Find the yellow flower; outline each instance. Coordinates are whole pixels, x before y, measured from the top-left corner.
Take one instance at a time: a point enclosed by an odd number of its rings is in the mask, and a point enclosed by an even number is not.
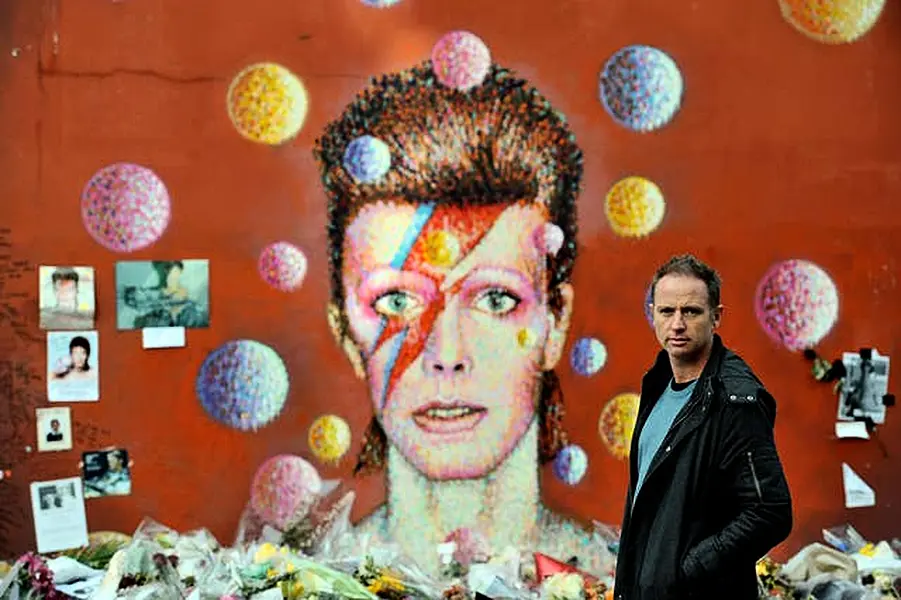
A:
[[[401,580],[391,575],[381,574],[368,586],[369,591],[376,594],[382,592],[405,592],[405,586]]]
[[[269,570],[268,568],[266,575],[268,579],[270,579],[274,578],[278,575],[278,571],[276,569],[270,568]]]
[[[278,553],[278,552],[273,544],[267,542],[261,545],[257,550],[254,556],[254,562],[258,564],[268,561],[275,557]]]
[[[294,572],[296,568],[293,563],[290,563],[290,562],[286,564],[286,572],[288,573],[292,573]]]
[[[291,585],[289,598],[300,598],[303,596],[305,589],[301,582],[296,581]]]

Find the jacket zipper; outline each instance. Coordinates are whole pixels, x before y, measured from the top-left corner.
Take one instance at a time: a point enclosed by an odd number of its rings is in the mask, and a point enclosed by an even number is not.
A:
[[[759,501],[763,501],[761,488],[756,472],[755,466],[753,462],[752,454],[751,450],[747,452],[747,457],[756,491]]]

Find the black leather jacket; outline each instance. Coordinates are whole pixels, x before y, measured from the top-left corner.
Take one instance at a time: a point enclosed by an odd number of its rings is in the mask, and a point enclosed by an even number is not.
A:
[[[715,336],[712,353],[685,408],[681,411],[651,463],[637,498],[633,496],[637,473],[638,440],[649,413],[673,376],[668,356],[664,351],[643,379],[640,404],[630,454],[630,480],[617,562],[614,597],[618,600],[661,600],[704,599],[757,600],[756,561],[789,536],[792,526],[792,507],[790,493],[774,443],[775,401],[749,367],[738,355],[725,348],[719,336]]]

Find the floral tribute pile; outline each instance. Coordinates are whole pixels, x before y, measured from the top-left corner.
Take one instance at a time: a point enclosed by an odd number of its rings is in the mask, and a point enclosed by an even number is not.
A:
[[[334,482],[323,482],[315,496],[291,503],[291,511],[273,511],[271,502],[250,501],[239,525],[237,538],[231,547],[222,546],[205,528],[181,534],[151,519],[144,519],[132,536],[110,532],[92,533],[87,547],[47,556],[28,553],[11,564],[0,563],[0,600],[339,600],[427,600],[611,600],[618,531],[596,523],[590,535],[602,559],[589,573],[555,557],[525,549],[509,548],[493,554],[478,532],[460,531],[436,547],[436,556],[442,566],[439,573],[428,572],[393,545],[355,532],[349,521],[355,495]],[[782,566],[765,557],[758,564],[759,597],[776,600],[825,600],[831,598],[878,600],[901,597],[901,541],[869,543],[848,525],[823,531],[827,544],[811,543]]]

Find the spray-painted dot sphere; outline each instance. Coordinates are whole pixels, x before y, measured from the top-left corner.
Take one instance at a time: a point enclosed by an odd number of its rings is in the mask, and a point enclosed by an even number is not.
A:
[[[557,478],[566,484],[572,486],[577,485],[584,477],[587,471],[588,465],[588,457],[586,453],[580,446],[571,444],[563,448],[556,456],[553,464],[554,472]]]
[[[258,271],[262,279],[269,285],[278,290],[285,292],[290,292],[299,288],[302,284],[307,271],[307,260],[303,252],[295,246],[287,242],[277,242],[266,246],[260,254],[258,261]]]
[[[391,169],[391,152],[387,144],[381,140],[369,135],[364,135],[353,140],[347,147],[343,156],[343,164],[346,171],[359,183],[372,183],[382,178]]]
[[[583,337],[575,342],[571,350],[570,359],[571,365],[573,370],[580,375],[585,376],[590,376],[595,374],[606,364],[607,356],[607,350],[603,343],[597,339],[589,337]]]
[[[88,233],[101,245],[112,251],[126,253],[144,249],[156,242],[166,230],[170,219],[170,198],[165,185],[155,173],[146,167],[127,163],[116,163],[100,169],[87,183],[82,193],[81,204],[82,219]]]
[[[209,354],[201,366],[196,382],[196,392],[205,411],[214,419],[226,425],[242,431],[254,431],[272,422],[281,412],[285,404],[289,388],[288,373],[282,360],[272,348],[254,340],[238,340],[227,342]]]
[[[879,19],[886,4],[886,0],[778,0],[784,19],[801,33],[821,43],[832,44],[850,43],[856,41],[869,32]]]
[[[251,484],[250,497],[251,508],[264,522],[282,530],[288,529],[305,518],[322,491],[322,480],[316,468],[301,457],[292,455],[278,455],[267,459],[258,469]]]
[[[814,347],[830,332],[838,319],[839,297],[837,287],[825,270],[813,263],[805,260],[786,260],[771,267],[759,282],[755,296],[755,311],[759,322],[769,337],[789,350],[796,351]]]
[[[600,95],[603,106],[616,122],[632,131],[647,132],[658,129],[669,123],[679,110],[683,93],[683,79],[678,67],[671,57],[659,49],[643,45],[635,45],[620,49],[606,63],[600,76]]]
[[[491,69],[491,58],[490,51],[485,43],[476,35],[467,31],[452,31],[441,37],[432,49],[431,58],[433,70],[438,81],[444,86],[462,91],[467,91],[482,84]]]
[[[616,396],[607,403],[602,410],[599,421],[599,431],[602,441],[613,456],[619,459],[624,459],[629,456],[632,437],[637,417],[640,398],[638,394],[632,393],[623,393]]]
[[[647,236],[658,228],[663,220],[665,212],[665,202],[662,190],[653,182],[643,177],[629,176],[615,183],[609,191],[605,199],[605,212],[612,231],[618,236],[634,238]]]
[[[649,283],[645,293],[644,304],[643,308],[645,317],[649,325],[653,328],[654,326],[652,305],[654,300],[654,290],[653,283]]]
[[[308,443],[315,456],[321,461],[328,464],[338,462],[348,451],[350,447],[352,436],[350,427],[344,419],[335,415],[323,415],[315,420],[311,426],[308,435]]]
[[[254,142],[271,145],[280,145],[294,138],[302,128],[308,111],[308,94],[301,80],[284,66],[271,63],[253,64],[241,71],[234,79],[227,92],[227,108],[230,119],[240,135]]]

